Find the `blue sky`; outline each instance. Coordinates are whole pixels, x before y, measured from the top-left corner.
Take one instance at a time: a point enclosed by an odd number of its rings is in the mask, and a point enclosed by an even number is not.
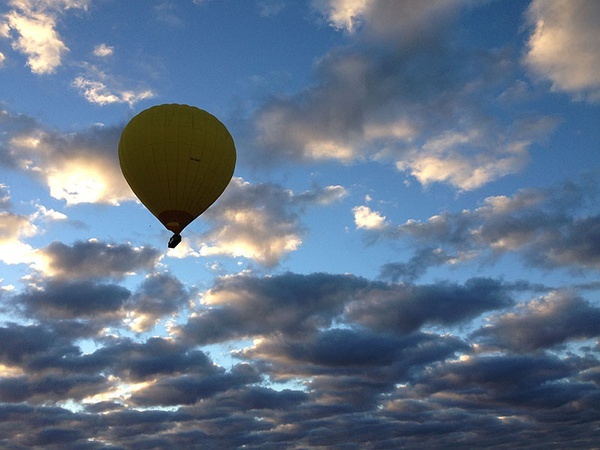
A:
[[[598,198],[600,161],[600,4],[592,0],[475,1],[471,0],[200,0],[188,1],[8,0],[0,6],[0,343],[0,446],[8,448],[425,448],[489,446],[542,448],[593,447],[600,422],[600,214]],[[234,177],[221,198],[183,232],[183,242],[173,251],[166,246],[170,233],[138,202],[123,179],[116,150],[122,128],[138,112],[161,103],[189,103],[215,114],[233,134],[239,158]]]

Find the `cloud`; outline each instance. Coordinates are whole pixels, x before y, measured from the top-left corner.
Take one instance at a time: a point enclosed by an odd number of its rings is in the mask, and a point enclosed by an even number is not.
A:
[[[598,337],[600,333],[600,309],[593,306],[582,298],[567,292],[557,291],[520,306],[518,310],[491,318],[490,323],[474,333],[473,337],[480,339],[483,343],[504,349],[508,349],[516,353],[527,353],[550,348],[570,341]]]
[[[69,134],[65,134],[44,127],[31,118],[21,115],[15,116],[3,111],[0,127],[4,133],[0,139],[0,163],[11,168],[17,168],[43,180],[49,188],[51,197],[65,200],[67,204],[90,203],[107,203],[116,204],[121,201],[134,199],[134,195],[124,180],[120,170],[116,151],[121,127],[106,127],[94,126],[86,130]]]
[[[142,283],[129,300],[128,305],[128,319],[130,328],[137,332],[148,331],[163,318],[175,315],[186,306],[190,299],[191,294],[178,279],[169,274],[159,274],[155,273],[147,276]]]
[[[447,253],[457,252],[458,259],[448,259],[449,263],[484,255],[496,257],[508,253],[518,254],[527,265],[543,268],[555,268],[568,267],[594,270],[600,266],[600,252],[597,247],[599,218],[588,206],[596,203],[597,184],[592,178],[585,177],[578,183],[569,182],[544,189],[523,189],[511,196],[498,196],[486,198],[480,207],[455,213],[444,212],[430,217],[425,221],[409,220],[400,225],[388,224],[385,228],[367,230],[372,238],[399,239],[410,239],[417,247],[434,245]]]
[[[488,311],[500,309],[513,305],[509,287],[495,280],[474,278],[469,280],[463,285],[444,283],[428,286],[414,286],[372,282],[362,278],[349,275],[313,274],[304,276],[295,274],[284,274],[262,278],[240,275],[221,278],[202,298],[202,306],[184,325],[177,327],[175,331],[182,339],[199,344],[205,344],[237,339],[258,338],[273,334],[304,336],[331,325],[336,321],[363,326],[378,332],[404,334],[415,332],[425,325],[454,325],[466,322]]]
[[[381,279],[388,279],[395,283],[401,281],[409,283],[413,282],[425,273],[429,267],[439,266],[446,264],[454,264],[464,259],[464,256],[458,255],[450,255],[440,248],[425,248],[415,251],[415,255],[410,258],[408,262],[387,263],[382,266],[380,272]]]
[[[108,45],[104,43],[101,43],[94,47],[93,54],[96,56],[104,58],[105,57],[112,55],[114,51],[114,47]]]
[[[359,0],[312,0],[312,6],[324,15],[331,26],[336,29],[345,30],[351,33],[361,30],[380,39],[411,41],[415,39],[422,39],[428,35],[440,33],[451,17],[457,14],[460,7],[471,2],[468,0],[426,0],[415,3],[410,3],[391,1]]]
[[[233,367],[230,372],[206,376],[183,375],[162,380],[136,392],[131,398],[133,404],[142,406],[159,405],[167,406],[172,405],[187,405],[194,404],[202,399],[211,397],[220,392],[250,384],[259,382],[261,379],[260,375],[253,366],[246,364],[240,364]]]
[[[115,77],[109,75],[95,66],[84,63],[86,73],[75,78],[72,83],[73,87],[77,88],[88,102],[100,105],[102,106],[115,103],[125,103],[132,107],[136,103],[143,100],[154,98],[155,94],[150,88],[140,87],[135,89],[125,88],[122,82]]]
[[[271,17],[275,16],[281,12],[286,6],[284,0],[260,0],[256,3],[259,10],[259,15],[262,17]]]
[[[122,308],[131,294],[126,288],[111,284],[96,284],[90,281],[60,281],[48,281],[39,287],[33,288],[16,295],[13,301],[15,306],[23,311],[26,316],[43,318],[47,320],[80,319],[92,321],[103,321],[110,322],[123,316]]]
[[[320,162],[331,160],[348,164],[369,160],[386,164],[392,162],[399,171],[407,173],[422,184],[444,183],[463,191],[473,190],[521,170],[529,163],[529,146],[548,135],[557,124],[556,118],[543,117],[516,119],[511,123],[490,114],[491,108],[513,108],[511,104],[497,102],[498,90],[509,90],[515,70],[511,48],[490,50],[468,49],[455,45],[460,37],[453,33],[453,25],[462,7],[470,2],[419,2],[419,7],[401,2],[317,2],[316,7],[326,11],[343,11],[341,23],[352,22],[355,13],[380,31],[367,40],[355,38],[348,47],[333,49],[315,64],[313,85],[294,94],[267,99],[257,110],[253,122],[257,157],[262,161],[272,163],[278,161]],[[408,35],[399,38],[393,30],[404,30]],[[410,22],[413,26],[399,27],[398,20]]]
[[[144,342],[140,343],[128,339],[124,339],[109,343],[86,357],[86,363],[90,370],[108,369],[123,381],[138,382],[153,380],[160,376],[177,376],[185,374],[192,374],[204,376],[211,376],[225,372],[216,366],[204,352],[191,349],[171,339],[157,337],[153,337]]]
[[[351,32],[354,31],[365,12],[372,2],[368,0],[313,0],[312,5],[326,16],[331,26],[337,29],[345,29]]]
[[[172,27],[181,27],[184,23],[177,11],[177,7],[176,2],[166,1],[156,5],[152,7],[155,18],[155,20],[162,23]]]
[[[39,261],[36,251],[31,245],[24,242],[23,240],[36,234],[37,232],[37,227],[31,223],[28,217],[8,212],[0,212],[0,260],[6,264],[19,264],[23,263],[28,264],[34,263]]]
[[[471,130],[467,133],[445,132],[440,136],[429,139],[418,149],[410,150],[404,158],[395,164],[399,171],[407,171],[423,185],[427,185],[437,182],[446,182],[464,191],[473,190],[499,178],[518,171],[524,167],[529,160],[528,148],[529,142],[498,143],[498,148],[495,143],[491,145],[481,142],[479,130]]]
[[[291,191],[272,184],[252,184],[240,178],[233,178],[217,205],[209,209],[202,215],[203,219],[211,225],[211,230],[199,237],[200,247],[199,254],[203,256],[226,255],[251,259],[272,268],[287,254],[295,250],[301,245],[304,232],[298,213],[308,206],[317,205],[325,205],[342,199],[347,195],[346,190],[341,186],[314,187],[310,190],[296,194]]]
[[[386,225],[386,217],[381,215],[377,212],[372,211],[369,206],[358,206],[353,208],[354,218],[356,226],[359,229],[363,228],[369,230],[375,230],[384,228]]]
[[[534,75],[551,81],[553,90],[570,94],[576,98],[596,102],[600,101],[600,56],[597,50],[600,45],[600,37],[597,32],[597,26],[600,21],[600,5],[593,1],[570,2],[566,0],[533,0],[527,11],[527,17],[532,29],[524,62]]]
[[[0,184],[0,209],[3,210],[8,210],[11,206],[10,195],[10,191],[6,185]]]
[[[56,30],[59,17],[68,9],[86,9],[89,2],[88,0],[63,0],[59,1],[45,0],[34,1],[30,0],[10,0],[9,5],[13,8],[3,16],[4,22],[0,24],[4,29],[0,36],[11,39],[13,48],[27,56],[27,64],[34,74],[46,74],[53,73],[62,63],[62,57],[69,50]]]
[[[288,273],[282,275],[259,278],[243,275],[228,276],[219,279],[212,288],[205,293],[201,303],[206,307],[189,318],[187,323],[177,328],[176,332],[184,339],[199,344],[204,344],[263,335],[271,333],[301,334],[313,332],[316,328],[329,326],[335,318],[343,312],[344,305],[359,291],[369,286],[369,282],[365,279],[348,275],[332,275],[321,273],[306,275]]]
[[[79,240],[70,246],[58,241],[53,242],[46,247],[39,250],[39,254],[47,261],[42,269],[44,275],[62,279],[82,279],[105,278],[121,279],[139,270],[146,271],[151,271],[156,267],[160,254],[157,249],[149,247],[134,247],[128,244],[122,244],[116,245],[102,242],[93,239],[85,242]]]
[[[360,299],[348,303],[345,312],[347,319],[381,332],[405,334],[413,332],[425,325],[453,325],[468,321],[487,311],[500,309],[511,305],[513,301],[506,288],[496,280],[480,278],[473,278],[466,281],[463,286],[447,283],[439,283],[427,286],[384,285],[363,294]]]
[[[203,296],[201,308],[170,338],[152,337],[137,339],[116,335],[97,335],[95,348],[83,353],[80,342],[81,334],[74,332],[74,308],[54,299],[69,297],[68,290],[55,289],[53,295],[37,294],[37,304],[51,304],[54,311],[38,309],[36,317],[44,317],[45,325],[0,325],[0,364],[5,374],[0,385],[0,431],[4,439],[24,445],[49,442],[64,435],[79,445],[93,435],[97,440],[123,446],[146,446],[160,442],[162,446],[189,446],[202,440],[204,446],[281,444],[312,446],[347,442],[347,429],[360,430],[360,443],[412,447],[465,443],[461,433],[474,434],[478,443],[492,446],[520,441],[533,433],[559,439],[566,430],[581,443],[594,443],[589,426],[598,420],[598,390],[593,381],[599,362],[591,353],[584,357],[572,355],[562,358],[534,349],[516,355],[510,347],[491,356],[480,340],[511,336],[511,329],[500,330],[501,322],[512,320],[507,312],[490,318],[498,333],[464,338],[411,328],[402,325],[382,326],[385,314],[397,311],[400,318],[410,310],[421,310],[423,316],[413,318],[418,323],[454,323],[476,317],[479,313],[507,308],[512,285],[488,279],[474,279],[461,286],[444,283],[418,286],[394,285],[346,275],[321,274],[301,275],[292,273],[258,278],[248,275],[225,276]],[[559,336],[564,322],[577,322],[595,308],[574,296],[567,303],[557,298],[544,306],[535,298],[524,314],[533,337],[542,311]],[[197,348],[199,343],[237,340],[243,335],[254,337],[253,344],[232,354],[243,362],[226,369],[215,364],[208,353]],[[181,298],[180,309],[187,295],[171,277],[152,275],[136,292],[159,299]],[[302,383],[303,388],[278,390],[258,385],[266,381]],[[93,299],[91,309],[76,314],[80,322],[105,313]],[[395,293],[397,302],[379,310],[374,302],[384,292]],[[105,299],[122,295],[107,285],[97,285]],[[59,407],[71,400],[84,408],[72,411]],[[345,305],[363,306],[351,319]],[[84,299],[88,288],[79,284],[76,289]],[[132,304],[132,295],[112,305]]]

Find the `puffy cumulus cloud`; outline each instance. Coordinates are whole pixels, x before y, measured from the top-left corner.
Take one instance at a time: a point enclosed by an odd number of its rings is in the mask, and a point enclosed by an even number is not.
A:
[[[464,285],[440,283],[428,286],[416,286],[394,285],[376,288],[362,295],[360,299],[347,303],[345,314],[349,320],[382,332],[395,333],[411,333],[426,325],[453,325],[468,321],[488,311],[500,309],[511,305],[513,301],[506,286],[496,280],[479,278],[473,278],[466,281]]]
[[[595,213],[597,182],[585,177],[578,183],[570,182],[544,189],[523,189],[511,196],[498,196],[486,198],[480,207],[455,213],[445,212],[435,215],[424,221],[408,220],[404,224],[394,225],[390,223],[384,228],[370,230],[371,237],[389,239],[411,239],[419,246],[429,247],[433,245],[447,253],[456,254],[456,258],[448,258],[447,263],[456,263],[486,253],[497,256],[508,253],[518,254],[528,265],[545,268],[572,268],[597,270],[600,266],[600,252],[597,245],[600,219]],[[437,264],[436,260],[431,260],[432,265]]]
[[[12,213],[12,204],[8,187],[0,184],[0,260],[6,264],[29,264],[35,267],[39,267],[45,263],[45,258],[43,254],[26,242],[28,238],[43,233],[44,229],[39,226],[55,221],[65,220],[67,216],[59,212],[52,209],[48,209],[42,205],[35,205],[36,210],[28,216]]]
[[[533,29],[528,44],[528,48],[525,58],[525,63],[535,75],[551,81],[553,90],[566,92],[578,98],[582,98],[594,102],[600,101],[600,56],[597,49],[600,45],[600,37],[597,30],[600,19],[600,5],[592,0],[573,2],[566,0],[533,0],[526,14]]]
[[[43,318],[50,321],[56,321],[76,319],[109,323],[121,319],[124,315],[123,308],[131,293],[126,288],[112,284],[97,284],[90,281],[66,281],[50,280],[37,287],[33,287],[14,296],[13,301],[14,306],[21,311],[28,317]]]
[[[473,190],[499,178],[518,171],[524,167],[529,160],[529,154],[527,150],[530,142],[510,142],[491,145],[482,141],[478,132],[461,133],[453,132],[445,132],[441,136],[428,139],[420,148],[410,150],[395,166],[401,171],[407,171],[423,185],[439,182],[448,183],[464,191]]]
[[[405,31],[411,35],[410,45],[391,45],[389,40],[378,38],[368,42],[359,41],[356,45],[332,50],[315,64],[313,84],[298,93],[266,100],[257,110],[253,121],[257,156],[266,162],[289,159],[306,162],[333,160],[348,164],[366,160],[395,164],[398,170],[406,173],[422,184],[445,183],[461,190],[472,190],[522,169],[528,163],[530,146],[549,134],[557,124],[557,119],[550,117],[525,118],[506,121],[490,111],[515,107],[498,101],[498,93],[510,89],[515,71],[514,56],[510,49],[489,50],[466,48],[452,30],[455,14],[449,14],[468,2],[419,2],[419,6],[404,2],[340,2],[320,4],[346,11],[364,9],[389,22],[389,30],[399,29],[398,20],[407,20],[422,31]],[[433,23],[429,21],[430,10],[438,12]],[[431,30],[447,29],[443,36]],[[411,15],[413,10],[421,12],[415,20]],[[394,37],[393,43],[405,42]],[[436,19],[445,25],[438,27]]]
[[[317,328],[329,326],[335,318],[343,312],[344,304],[361,290],[369,286],[369,280],[348,275],[333,275],[321,273],[306,275],[288,273],[282,275],[257,278],[245,275],[238,275],[219,278],[215,285],[203,295],[202,303],[206,309],[202,309],[189,318],[188,322],[175,330],[183,339],[202,344],[263,335],[278,332],[294,335],[312,332]]]
[[[371,208],[365,205],[360,206],[353,207],[354,218],[356,226],[359,229],[376,230],[380,229],[385,228],[386,224],[386,217],[381,215],[379,212],[373,211],[372,212]]]
[[[170,338],[97,334],[94,345],[83,351],[81,322],[104,316],[96,325],[110,326],[110,309],[137,304],[132,298],[146,295],[161,298],[180,297],[182,306],[187,296],[174,279],[153,274],[135,293],[103,310],[94,299],[88,311],[78,310],[57,294],[42,298],[49,285],[38,291],[37,303],[52,305],[53,311],[37,308],[35,317],[42,323],[0,325],[0,367],[4,373],[0,385],[0,443],[50,447],[56,443],[100,449],[109,441],[112,446],[188,448],[198,444],[216,448],[239,446],[332,447],[348,442],[348,429],[358,430],[352,443],[366,446],[423,448],[470,445],[503,446],[544,439],[590,447],[595,443],[594,425],[600,418],[597,375],[600,364],[592,348],[584,355],[555,356],[549,347],[516,353],[509,345],[497,354],[479,343],[483,336],[459,336],[420,330],[385,322],[382,303],[378,320],[374,320],[382,292],[394,292],[399,300],[393,305],[389,294],[386,313],[406,314],[410,305],[423,313],[413,319],[423,325],[458,323],[488,311],[505,309],[512,286],[495,280],[473,279],[462,286],[449,284],[410,286],[390,284],[347,275],[321,274],[287,274],[258,278],[248,275],[225,276],[203,295],[201,308]],[[533,299],[522,316],[532,320],[523,326],[537,329],[543,313],[560,335],[559,315],[573,309],[573,321],[596,309],[575,297],[560,307]],[[251,345],[232,354],[241,362],[226,368],[218,366],[198,344],[238,340],[243,336],[255,338]],[[275,390],[268,382],[302,386],[295,389]],[[106,285],[96,285],[109,298],[121,295]],[[490,318],[493,327],[510,318],[504,313]],[[81,283],[76,289],[82,299],[91,292]],[[350,318],[347,305],[365,306]],[[543,301],[564,301],[550,296]],[[498,341],[500,334],[485,337]],[[484,306],[475,304],[477,295]],[[69,403],[80,407],[66,409]]]
[[[128,244],[110,244],[93,239],[85,242],[79,240],[70,246],[60,242],[53,242],[37,252],[45,261],[43,267],[37,267],[47,276],[63,279],[80,279],[109,278],[120,279],[139,270],[151,272],[155,267],[161,255],[157,249],[149,247],[134,247]]]
[[[186,323],[175,330],[177,335],[194,343],[203,344],[245,338],[259,338],[273,333],[288,336],[304,336],[329,326],[336,321],[361,326],[384,333],[409,334],[426,325],[454,325],[466,322],[488,311],[505,308],[512,304],[511,287],[490,279],[470,279],[464,285],[446,284],[441,283],[429,286],[417,286],[376,282],[349,275],[315,274],[305,276],[290,274],[260,278],[245,275],[229,276],[220,279],[202,298],[202,306]]]
[[[474,337],[480,338],[485,344],[519,353],[525,353],[545,349],[571,341],[592,338],[600,336],[600,308],[595,307],[581,297],[568,292],[552,292],[548,295],[519,306],[518,310],[491,318],[490,323],[474,333]]]
[[[192,405],[201,400],[212,397],[217,393],[251,384],[261,382],[260,373],[253,366],[246,364],[238,364],[228,372],[223,372],[206,376],[183,375],[159,381],[137,391],[130,399],[133,404],[141,406],[150,406],[159,405],[163,406],[180,405]]]
[[[85,357],[85,363],[91,370],[106,369],[122,380],[136,383],[155,379],[160,376],[171,376],[189,374],[208,376],[223,373],[224,370],[216,366],[204,352],[191,349],[171,339],[154,337],[142,342],[135,342],[129,339],[124,339],[109,343]]]
[[[126,327],[137,333],[149,331],[162,319],[170,319],[186,308],[192,295],[178,279],[171,275],[155,273],[147,276],[133,292],[119,285],[98,282],[94,277],[79,279],[42,279],[22,292],[6,294],[7,304],[12,310],[25,317],[38,319],[52,325],[55,330],[67,336],[82,337],[100,337],[114,327]]]
[[[155,273],[147,276],[139,287],[128,301],[128,322],[131,329],[137,332],[148,331],[163,318],[172,316],[180,311],[189,302],[191,294],[178,279],[169,274],[157,274]]]
[[[4,211],[0,212],[0,260],[6,264],[18,264],[22,263],[29,264],[40,262],[35,249],[24,241],[27,237],[31,237],[37,233],[37,227],[31,223],[28,217]]]
[[[249,360],[267,362],[271,365],[270,370],[271,377],[275,380],[286,380],[297,377],[308,379],[307,386],[315,395],[316,403],[331,404],[338,402],[352,403],[357,408],[372,408],[377,406],[377,401],[382,392],[391,391],[396,383],[407,379],[411,369],[451,357],[460,352],[469,351],[468,345],[458,339],[451,337],[443,337],[418,333],[413,335],[400,337],[387,334],[379,334],[366,330],[332,329],[323,331],[301,340],[287,339],[280,335],[270,336],[259,341],[256,345],[241,352],[240,356]]]
[[[58,21],[62,13],[69,9],[86,9],[90,0],[9,0],[10,11],[4,14],[0,26],[3,30],[0,36],[8,38],[12,41],[12,47],[27,56],[27,64],[33,73],[40,74],[53,73],[62,63],[62,57],[69,50],[56,30]]]
[[[4,111],[0,117],[0,128],[4,132],[0,138],[0,164],[14,168],[18,168],[42,179],[47,185],[53,198],[65,200],[67,204],[90,203],[107,203],[116,204],[121,201],[133,199],[134,195],[122,177],[116,153],[120,131],[120,127],[93,127],[84,131],[66,134],[44,128],[31,118],[24,116],[14,116]]]
[[[341,186],[314,187],[308,191],[297,193],[274,184],[252,184],[240,178],[233,178],[218,204],[206,211],[202,216],[211,226],[211,230],[200,237],[200,247],[199,254],[204,256],[217,255],[227,255],[252,259],[268,267],[274,267],[283,256],[297,249],[301,244],[304,231],[298,215],[303,208],[313,205],[324,205],[343,199],[347,191]]]

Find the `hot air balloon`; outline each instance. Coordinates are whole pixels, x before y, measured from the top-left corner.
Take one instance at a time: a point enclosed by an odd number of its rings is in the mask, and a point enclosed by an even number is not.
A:
[[[118,151],[122,173],[134,193],[146,207],[166,228],[174,233],[169,241],[168,248],[174,248],[181,240],[181,231],[215,202],[230,182],[235,168],[236,152],[233,138],[225,126],[213,115],[196,107],[178,104],[165,104],[152,107],[141,112],[132,118],[121,134]]]

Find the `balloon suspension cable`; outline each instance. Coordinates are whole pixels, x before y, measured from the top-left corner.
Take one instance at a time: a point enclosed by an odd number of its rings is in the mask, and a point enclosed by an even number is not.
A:
[[[180,243],[182,239],[180,234],[176,233],[174,233],[172,237],[169,239],[168,246],[170,248],[174,248]]]

